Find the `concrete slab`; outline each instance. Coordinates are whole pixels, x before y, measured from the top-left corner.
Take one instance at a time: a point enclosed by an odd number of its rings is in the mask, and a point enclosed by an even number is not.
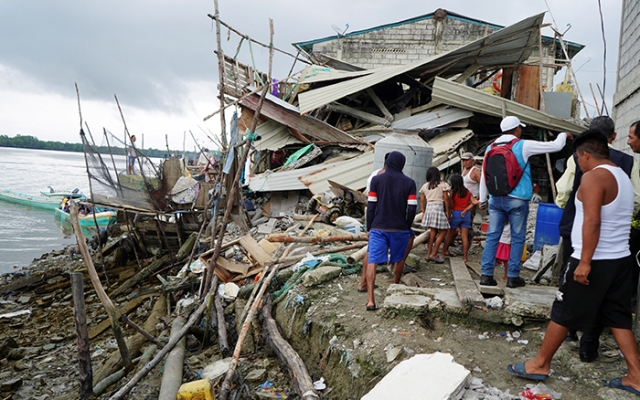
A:
[[[544,319],[549,319],[551,311],[552,304],[555,299],[557,291],[557,287],[539,286],[528,285],[523,287],[513,289],[509,288],[505,288],[505,307],[504,311],[512,315],[522,317]]]
[[[400,363],[387,374],[370,392],[363,396],[361,400],[386,400],[394,398],[406,400],[420,400],[425,399],[425,393],[430,400],[441,400],[458,399],[464,390],[471,373],[460,364],[455,363],[452,356],[446,353],[417,354],[411,358]]]
[[[390,284],[387,290],[387,296],[397,293],[408,295],[420,295],[433,299],[429,305],[429,308],[442,307],[444,311],[447,311],[459,313],[467,313],[467,308],[459,299],[455,289],[437,288],[426,288],[410,287],[398,284]]]
[[[316,286],[317,285],[327,281],[338,277],[342,271],[341,267],[328,266],[323,267],[319,267],[308,272],[304,275],[302,284],[306,287]]]

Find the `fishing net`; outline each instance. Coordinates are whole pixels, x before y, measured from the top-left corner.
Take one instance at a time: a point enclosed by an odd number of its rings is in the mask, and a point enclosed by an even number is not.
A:
[[[162,180],[161,168],[156,165],[138,149],[134,147],[136,156],[134,170],[135,174],[128,174],[126,168],[122,171],[118,171],[117,167],[118,163],[122,166],[122,159],[120,155],[117,162],[110,145],[108,155],[100,153],[90,133],[86,136],[85,131],[81,129],[80,134],[82,140],[90,186],[92,201],[98,204],[158,211],[166,210],[168,206],[167,199],[168,189]],[[118,140],[120,144],[127,146],[123,142]],[[105,130],[105,138],[108,131]]]

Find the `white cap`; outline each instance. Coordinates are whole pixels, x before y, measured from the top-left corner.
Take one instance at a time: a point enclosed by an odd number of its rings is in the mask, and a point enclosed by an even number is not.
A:
[[[506,132],[511,130],[517,127],[517,126],[526,127],[526,125],[520,122],[520,121],[517,117],[513,116],[507,116],[501,121],[500,126],[502,132]]]

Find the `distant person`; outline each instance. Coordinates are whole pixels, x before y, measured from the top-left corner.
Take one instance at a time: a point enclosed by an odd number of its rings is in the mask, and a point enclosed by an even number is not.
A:
[[[455,238],[459,229],[462,242],[463,254],[464,263],[468,262],[469,240],[469,231],[472,227],[470,216],[470,212],[478,202],[472,195],[470,191],[463,185],[463,177],[459,174],[454,174],[451,178],[451,201],[453,211],[449,220],[450,228],[444,241],[443,252],[443,256],[451,256],[448,252],[449,247]]]
[[[481,285],[497,286],[497,283],[493,277],[497,249],[502,231],[506,221],[510,222],[512,241],[508,272],[507,287],[514,288],[524,286],[526,281],[520,277],[521,265],[521,256],[524,250],[529,204],[533,194],[533,190],[529,160],[530,156],[560,151],[566,143],[567,134],[563,132],[558,135],[554,142],[541,142],[534,140],[521,140],[522,128],[526,126],[516,116],[507,116],[500,122],[500,127],[503,134],[487,147],[480,187],[480,203],[487,205],[488,192],[486,175],[489,170],[489,153],[495,146],[511,146],[512,152],[523,174],[517,184],[508,194],[491,196],[488,203],[490,222],[482,258],[482,268]],[[507,183],[497,180],[490,182],[492,186]]]
[[[376,265],[388,262],[393,265],[404,258],[410,237],[413,235],[411,228],[416,212],[417,205],[415,181],[402,173],[406,158],[401,152],[393,151],[388,156],[385,173],[373,177],[368,196],[366,219],[369,243],[368,252],[368,263],[362,267],[367,269],[366,280],[368,297],[366,307],[366,311],[372,311],[377,309],[374,296]],[[397,265],[393,275],[402,275],[402,269]]]
[[[130,139],[131,140],[131,144],[128,148],[127,167],[127,174],[131,175],[135,175],[135,164],[137,156],[136,150],[135,147],[136,136],[132,135]]]
[[[631,275],[634,267],[629,246],[629,237],[634,206],[634,196],[633,187],[626,173],[609,159],[608,139],[604,134],[596,130],[588,130],[576,138],[573,145],[579,167],[584,173],[575,197],[575,218],[571,234],[573,250],[568,266],[562,277],[557,295],[552,307],[551,318],[538,354],[529,361],[508,365],[507,369],[513,375],[532,380],[545,380],[551,372],[551,360],[565,338],[569,328],[581,330],[600,325],[609,326],[628,368],[627,375],[606,381],[606,386],[640,395],[640,356],[632,329],[633,321],[631,303],[632,284]]]
[[[496,255],[496,261],[504,270],[503,276],[500,280],[507,281],[508,277],[507,275],[508,271],[508,261],[510,257],[511,251],[511,237],[510,226],[508,222],[507,222],[504,227],[502,234],[499,241],[498,249]]]
[[[444,263],[444,250],[440,257],[438,251],[450,227],[449,220],[451,216],[451,209],[450,192],[451,188],[447,182],[441,179],[440,172],[437,167],[429,167],[426,173],[426,183],[420,188],[421,197],[420,202],[423,213],[422,226],[429,229],[429,235],[426,260],[440,264]]]
[[[532,203],[540,203],[542,202],[542,198],[539,192],[540,187],[538,183],[533,183],[533,194],[531,200]]]

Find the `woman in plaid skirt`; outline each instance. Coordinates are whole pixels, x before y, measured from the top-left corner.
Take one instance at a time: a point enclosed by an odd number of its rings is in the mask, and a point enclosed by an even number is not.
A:
[[[438,263],[444,263],[444,254],[438,255],[438,250],[445,237],[447,232],[450,227],[449,220],[451,214],[450,195],[449,196],[450,186],[446,181],[441,181],[440,172],[437,167],[431,167],[427,170],[426,177],[426,182],[420,190],[421,194],[421,208],[423,212],[422,226],[430,229],[430,233],[427,248],[427,261]]]

